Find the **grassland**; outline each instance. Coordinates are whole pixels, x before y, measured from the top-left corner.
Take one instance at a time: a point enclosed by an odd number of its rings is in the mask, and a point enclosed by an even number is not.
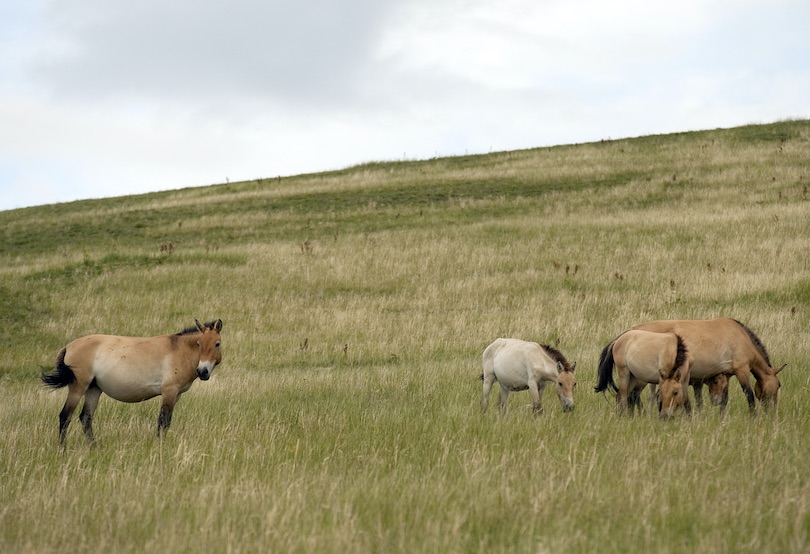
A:
[[[789,121],[767,125],[414,162],[374,163],[329,173],[245,182],[115,199],[86,201],[0,212],[0,311],[5,345],[0,365],[0,552],[110,551],[247,552],[807,552],[810,542],[810,121]],[[615,414],[612,398],[592,393],[598,351],[622,329],[649,319],[735,317],[757,331],[777,365],[787,363],[778,411],[750,416],[736,381],[731,384],[729,413],[724,417],[710,409],[667,423],[651,415],[625,419]],[[195,319],[223,318],[225,359],[210,381],[197,384],[180,400],[167,438],[154,438],[159,400],[130,405],[102,399],[95,421],[97,445],[88,449],[75,421],[64,452],[57,447],[57,417],[65,393],[43,390],[36,378],[64,344],[86,333],[149,335],[177,332]],[[579,365],[576,412],[564,415],[550,392],[544,397],[545,415],[532,420],[526,393],[512,395],[507,416],[480,413],[480,352],[498,335],[553,343]]]

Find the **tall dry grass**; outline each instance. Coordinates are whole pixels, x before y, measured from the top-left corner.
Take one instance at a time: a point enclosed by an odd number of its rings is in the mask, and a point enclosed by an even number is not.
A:
[[[161,548],[182,551],[411,551],[801,552],[810,544],[808,429],[810,285],[808,278],[810,127],[806,121],[767,126],[413,163],[372,164],[339,172],[0,213],[3,230],[0,299],[8,336],[0,376],[0,550],[24,552]],[[732,381],[728,416],[707,410],[665,424],[654,417],[620,418],[611,398],[591,393],[599,350],[621,330],[647,319],[735,316],[757,331],[777,364],[787,363],[778,411],[751,417],[737,383]],[[36,381],[40,366],[50,365],[57,350],[76,336],[96,332],[141,335],[176,332],[194,321],[222,317],[225,359],[210,381],[196,384],[178,403],[171,429],[163,442],[154,439],[159,400],[130,405],[103,399],[95,419],[97,447],[88,449],[74,421],[64,453],[57,448],[57,417],[65,392],[44,391]],[[524,395],[513,394],[507,415],[480,414],[480,353],[498,335],[555,343],[579,368],[576,412],[563,415],[550,392],[544,397],[545,415],[533,421]]]

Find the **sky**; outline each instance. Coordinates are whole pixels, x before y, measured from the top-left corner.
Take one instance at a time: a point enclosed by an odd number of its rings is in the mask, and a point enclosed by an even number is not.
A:
[[[752,124],[810,117],[810,3],[806,0],[682,0],[664,3],[641,0],[241,0],[0,0],[0,211],[27,206],[341,169],[365,162],[423,159]]]

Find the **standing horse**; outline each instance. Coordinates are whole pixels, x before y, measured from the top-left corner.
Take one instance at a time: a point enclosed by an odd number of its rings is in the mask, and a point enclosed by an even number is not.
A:
[[[68,427],[72,415],[83,395],[84,403],[80,416],[88,443],[93,443],[92,420],[102,392],[121,402],[139,402],[161,395],[162,405],[158,418],[157,435],[165,434],[171,422],[173,409],[181,394],[188,390],[195,379],[208,380],[214,369],[221,361],[220,336],[222,321],[218,320],[202,324],[195,319],[195,325],[176,334],[151,337],[130,337],[103,335],[88,335],[72,341],[58,353],[54,372],[40,376],[44,384],[54,389],[68,386],[67,399],[59,416],[59,443],[64,446]]]
[[[708,320],[664,320],[645,323],[632,328],[656,332],[672,332],[681,336],[688,345],[692,358],[689,371],[692,382],[707,380],[719,374],[734,375],[737,379],[746,396],[751,414],[755,409],[755,396],[766,409],[776,405],[781,384],[777,375],[787,364],[777,368],[773,367],[765,347],[755,333],[739,321],[728,318]],[[755,390],[751,389],[749,372],[753,374],[756,380]]]
[[[622,334],[604,348],[600,356],[596,392],[604,392],[609,386],[617,391],[617,407],[620,413],[626,412],[629,406],[631,414],[634,407],[640,408],[640,391],[648,384],[662,384],[658,393],[659,403],[659,413],[663,416],[670,416],[682,408],[689,410],[688,391],[690,354],[681,337],[673,333],[660,333],[632,330]],[[614,364],[617,370],[619,385],[613,381],[613,370]]]
[[[569,364],[563,354],[551,346],[510,338],[498,338],[484,350],[482,357],[483,371],[482,378],[483,382],[482,411],[487,411],[491,387],[496,380],[500,385],[500,412],[505,413],[508,396],[511,391],[529,390],[532,398],[533,414],[538,415],[542,413],[541,397],[547,383],[552,382],[556,384],[556,391],[564,412],[574,411],[574,392],[576,385],[575,371],[576,363]]]

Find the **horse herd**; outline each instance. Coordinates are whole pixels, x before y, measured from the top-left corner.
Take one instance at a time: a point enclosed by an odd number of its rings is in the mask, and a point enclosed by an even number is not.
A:
[[[645,386],[650,386],[662,417],[668,417],[681,410],[691,411],[687,386],[693,386],[697,405],[702,404],[702,386],[708,384],[712,402],[725,410],[728,398],[728,377],[735,376],[744,392],[751,412],[755,410],[755,397],[767,408],[776,405],[781,384],[777,375],[785,366],[773,368],[766,349],[755,333],[738,320],[723,318],[708,320],[663,320],[644,323],[623,332],[603,349],[599,358],[596,392],[604,392],[609,388],[616,390],[617,409],[623,413],[640,407],[640,393]],[[487,347],[482,355],[483,375],[482,411],[487,409],[490,390],[496,380],[500,385],[500,411],[505,411],[509,391],[530,390],[534,415],[542,413],[541,396],[547,382],[553,382],[563,410],[570,411],[574,409],[575,371],[576,363],[570,364],[559,351],[549,346],[520,340],[499,338]],[[752,390],[750,377],[753,373],[756,383]],[[618,379],[618,386],[613,378],[614,365]]]
[[[702,402],[702,385],[709,384],[712,402],[726,408],[728,376],[735,376],[743,389],[751,411],[755,409],[755,396],[766,407],[775,406],[781,384],[777,375],[785,366],[773,368],[764,345],[752,331],[739,321],[724,318],[709,320],[671,320],[646,322],[622,333],[603,349],[599,359],[597,393],[611,388],[617,392],[617,406],[620,413],[640,407],[640,392],[647,384],[654,390],[662,417],[690,408],[687,386],[693,385],[698,405]],[[221,344],[222,321],[218,319],[203,324],[196,320],[194,325],[176,334],[151,337],[128,337],[108,335],[89,335],[74,340],[58,352],[54,372],[41,374],[42,383],[52,388],[68,387],[68,395],[59,417],[59,442],[64,446],[70,419],[83,396],[84,402],[80,416],[87,442],[93,443],[92,419],[102,393],[122,402],[139,402],[160,395],[162,400],[157,425],[157,434],[160,438],[169,428],[175,403],[197,378],[207,381],[222,359]],[[562,353],[550,346],[514,339],[498,338],[485,349],[482,357],[483,381],[482,409],[486,410],[491,387],[497,380],[500,390],[500,409],[504,412],[510,391],[530,390],[535,415],[542,412],[541,397],[547,383],[554,383],[563,411],[574,410],[575,373],[576,363],[570,364]],[[753,391],[749,380],[752,373],[756,381]],[[613,379],[614,365],[618,378],[618,386]]]

